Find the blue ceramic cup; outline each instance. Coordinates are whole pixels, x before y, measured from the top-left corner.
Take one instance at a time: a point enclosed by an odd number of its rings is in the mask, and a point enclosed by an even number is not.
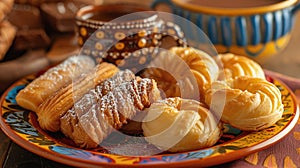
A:
[[[262,63],[271,56],[277,53],[286,46],[290,38],[294,20],[294,16],[297,10],[300,9],[300,3],[297,4],[297,0],[291,0],[255,1],[228,0],[224,1],[208,0],[203,0],[199,1],[195,0],[155,0],[152,5],[153,8],[162,3],[168,4],[174,13],[191,21],[199,27],[209,38],[219,53],[224,53],[229,52],[250,57],[260,63]],[[189,38],[188,33],[185,38]]]

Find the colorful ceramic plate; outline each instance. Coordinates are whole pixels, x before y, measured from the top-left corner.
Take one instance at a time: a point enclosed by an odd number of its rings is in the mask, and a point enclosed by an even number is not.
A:
[[[78,167],[121,166],[147,166],[151,167],[158,166],[184,166],[197,165],[203,167],[220,164],[234,160],[266,148],[277,142],[290,132],[297,122],[299,115],[298,107],[293,94],[283,83],[269,76],[268,80],[276,85],[280,90],[282,94],[282,100],[284,104],[284,115],[275,125],[267,129],[257,132],[243,132],[226,125],[225,127],[224,134],[218,143],[213,147],[180,153],[162,153],[151,156],[142,156],[144,151],[154,149],[143,141],[129,141],[125,139],[118,139],[116,134],[112,134],[107,138],[109,139],[103,146],[110,148],[109,152],[103,149],[89,150],[85,150],[74,147],[70,141],[60,134],[45,132],[39,127],[34,113],[23,109],[16,103],[15,98],[16,94],[35,78],[35,76],[30,76],[17,82],[8,89],[3,95],[1,99],[1,117],[0,121],[2,130],[15,142],[26,149],[43,157],[69,165]]]

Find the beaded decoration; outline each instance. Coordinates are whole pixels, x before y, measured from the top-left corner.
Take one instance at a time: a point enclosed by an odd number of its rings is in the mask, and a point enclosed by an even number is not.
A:
[[[126,67],[134,71],[140,66],[144,66],[149,61],[153,54],[153,52],[161,46],[163,38],[167,36],[172,36],[177,43],[177,46],[186,46],[184,35],[179,26],[171,22],[165,22],[162,20],[155,14],[145,19],[137,20],[126,22],[106,22],[91,20],[85,20],[81,19],[77,20],[78,29],[78,42],[79,46],[82,46],[82,54],[92,56],[99,63],[104,61],[112,63],[120,67],[121,69]]]

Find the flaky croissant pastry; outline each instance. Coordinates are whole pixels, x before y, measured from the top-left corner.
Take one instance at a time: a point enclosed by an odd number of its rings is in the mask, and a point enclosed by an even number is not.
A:
[[[17,103],[22,107],[30,110],[36,112],[39,106],[49,97],[57,91],[64,87],[72,82],[72,80],[89,71],[94,68],[95,64],[94,60],[89,57],[85,56],[74,56],[69,58],[60,64],[47,70],[45,73],[37,78],[29,84],[22,90],[17,94],[16,99]]]
[[[220,81],[212,83],[212,88],[207,92],[206,97],[206,102],[214,112],[220,115],[222,121],[242,130],[251,131],[257,131],[269,127],[278,121],[282,117],[283,111],[283,105],[281,99],[281,93],[277,87],[273,84],[264,79],[260,78],[256,78],[244,76],[234,78],[232,83],[227,83]]]
[[[104,63],[99,64],[92,70],[86,74],[82,76],[68,85],[62,88],[49,97],[40,105],[36,111],[38,117],[38,121],[41,127],[41,128],[54,132],[59,131],[60,125],[60,117],[68,110],[73,106],[74,102],[78,101],[85,94],[90,90],[95,88],[99,84],[105,80],[111,77],[120,70],[115,65],[108,63],[102,62]]]
[[[95,148],[115,129],[120,129],[122,125],[127,123],[127,120],[132,118],[138,110],[143,110],[148,107],[153,102],[160,99],[160,92],[157,88],[156,83],[154,80],[143,78],[137,78],[129,81],[125,81],[121,83],[113,84],[116,80],[110,80],[112,85],[104,85],[96,88],[88,93],[69,110],[65,115],[61,117],[61,130],[64,134],[75,142],[79,146],[85,148]]]
[[[142,125],[142,126],[146,140],[159,148],[163,150],[167,150],[173,152],[179,152],[202,148],[208,147],[214,145],[218,141],[222,134],[221,128],[221,124],[217,121],[209,110],[202,104],[194,100],[184,99],[176,97],[177,98],[170,98],[162,100],[152,104],[150,107]]]
[[[254,61],[246,57],[242,56],[235,55],[230,53],[226,53],[228,54],[219,54],[218,57],[215,57],[219,60],[221,60],[221,62],[223,65],[223,70],[225,77],[225,79],[232,79],[238,76],[247,76],[260,78],[265,79],[264,71],[260,65]]]

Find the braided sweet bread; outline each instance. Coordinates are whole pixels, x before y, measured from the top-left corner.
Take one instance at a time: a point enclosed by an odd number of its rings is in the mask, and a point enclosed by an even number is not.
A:
[[[206,98],[206,102],[210,107],[210,109],[217,113],[221,116],[222,121],[242,130],[251,131],[257,131],[269,127],[274,124],[282,117],[283,111],[283,105],[281,99],[281,94],[278,88],[273,84],[264,79],[260,78],[256,78],[244,76],[240,76],[233,79],[232,83],[227,83],[220,81],[212,83],[212,88],[208,91],[205,97]],[[222,101],[212,101],[214,100],[224,100]]]
[[[88,93],[69,110],[61,118],[61,130],[64,134],[75,142],[79,146],[85,148],[95,148],[115,129],[120,129],[123,125],[127,123],[127,120],[132,118],[138,110],[143,110],[149,107],[151,103],[159,99],[160,99],[160,92],[157,88],[155,80],[137,78],[130,81],[124,81],[121,83],[115,83],[115,79],[110,80],[110,85],[104,85],[92,90]]]
[[[144,119],[142,126],[146,140],[155,145],[159,148],[163,150],[167,150],[173,152],[179,152],[202,148],[208,147],[214,145],[222,135],[221,126],[204,104],[198,102],[198,101],[186,99],[177,98],[170,98],[162,100],[152,104],[150,108],[148,109],[148,113]]]

